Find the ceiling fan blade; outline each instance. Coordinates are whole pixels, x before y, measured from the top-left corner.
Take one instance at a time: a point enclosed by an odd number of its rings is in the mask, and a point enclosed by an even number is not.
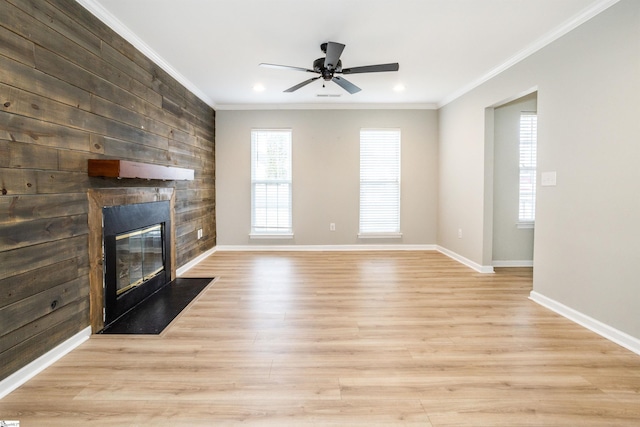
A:
[[[315,73],[315,71],[310,69],[299,67],[298,67],[283,65],[264,63],[260,63],[259,66],[268,68],[285,69],[292,70]]]
[[[352,83],[345,79],[337,76],[334,76],[332,80],[341,87],[351,94],[357,93],[357,92],[361,91],[361,89]]]
[[[341,55],[346,45],[340,43],[332,42],[327,42],[326,51],[326,56],[324,64],[325,68],[332,70],[336,68]]]
[[[389,63],[387,64],[382,64],[365,66],[346,68],[341,71],[342,74],[346,74],[367,73],[378,72],[399,71],[399,63]]]
[[[303,87],[316,80],[320,78],[320,76],[316,77],[315,77],[302,82],[284,91],[285,92],[293,92]]]

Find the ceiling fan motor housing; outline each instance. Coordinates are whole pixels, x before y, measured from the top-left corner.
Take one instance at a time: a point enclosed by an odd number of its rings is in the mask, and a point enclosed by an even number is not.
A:
[[[325,58],[319,58],[314,61],[313,66],[313,70],[318,73],[321,74],[323,79],[327,81],[331,80],[333,78],[334,72],[340,72],[342,69],[342,64],[340,59],[337,65],[331,68],[325,68]]]

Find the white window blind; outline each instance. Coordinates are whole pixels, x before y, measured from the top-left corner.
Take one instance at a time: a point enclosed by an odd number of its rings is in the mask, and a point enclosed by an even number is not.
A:
[[[362,129],[360,133],[360,214],[359,223],[360,235],[398,235],[400,231],[400,161],[401,133],[399,129]]]
[[[252,130],[251,137],[251,177],[252,193],[251,208],[252,234],[292,234],[292,165],[291,148],[292,134],[291,130],[283,130]]]
[[[519,222],[532,222],[535,220],[536,174],[537,140],[537,114],[529,112],[522,112],[520,117],[519,162]]]

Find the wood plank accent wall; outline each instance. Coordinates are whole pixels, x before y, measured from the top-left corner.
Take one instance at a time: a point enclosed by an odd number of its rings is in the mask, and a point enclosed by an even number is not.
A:
[[[88,190],[93,188],[134,187],[175,188],[175,201],[177,267],[182,265],[215,245],[215,177],[214,154],[215,112],[127,42],[73,0],[0,0],[0,379],[4,378],[48,351],[89,325]],[[157,181],[92,178],[87,175],[88,158],[128,160],[195,170],[195,181]],[[203,228],[204,239],[197,240],[198,228]]]

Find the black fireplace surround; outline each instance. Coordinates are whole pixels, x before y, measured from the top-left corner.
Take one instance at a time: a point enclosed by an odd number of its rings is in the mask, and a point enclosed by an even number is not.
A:
[[[115,206],[103,208],[104,280],[104,301],[105,307],[104,322],[105,328],[171,281],[171,260],[170,251],[172,247],[171,236],[170,201],[155,202]]]

